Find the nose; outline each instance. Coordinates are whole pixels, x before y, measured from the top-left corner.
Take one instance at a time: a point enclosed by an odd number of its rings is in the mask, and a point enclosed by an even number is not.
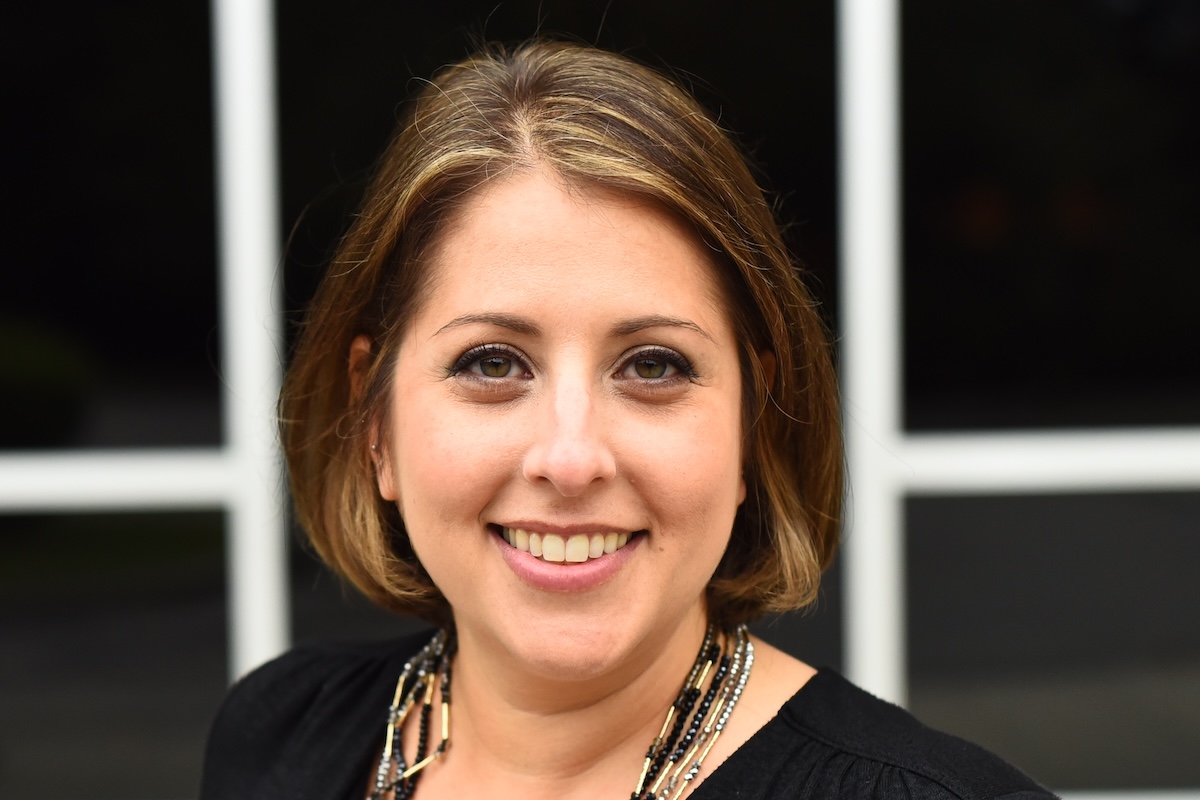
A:
[[[549,483],[564,497],[577,497],[594,484],[612,479],[616,472],[616,462],[608,442],[608,429],[599,414],[593,388],[581,380],[558,383],[551,387],[544,400],[543,413],[539,415],[532,443],[525,455],[523,466],[524,477],[532,483]]]

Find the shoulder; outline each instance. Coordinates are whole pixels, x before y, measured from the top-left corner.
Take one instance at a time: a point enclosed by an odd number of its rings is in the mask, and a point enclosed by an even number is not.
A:
[[[888,773],[926,782],[930,788],[928,795],[961,798],[991,798],[1009,796],[1052,796],[1014,767],[981,747],[925,726],[905,710],[877,698],[851,684],[835,672],[823,670],[813,680],[810,692],[801,691],[781,711],[781,717],[798,732],[862,762],[882,777]]]
[[[387,706],[403,663],[428,640],[428,633],[412,638],[364,644],[323,644],[298,647],[251,672],[234,684],[217,714],[208,738],[200,797],[206,800],[240,797],[278,797],[297,784],[337,780],[316,757],[329,761],[352,762],[346,776],[366,776],[365,764],[384,725]]]
[[[724,776],[719,769],[711,778],[720,778],[719,796],[764,800],[782,798],[917,798],[924,800],[1044,800],[1055,797],[1008,763],[982,748],[926,726],[904,710],[855,687],[835,672],[821,669],[780,711],[777,717],[750,740],[726,764],[733,768]]]

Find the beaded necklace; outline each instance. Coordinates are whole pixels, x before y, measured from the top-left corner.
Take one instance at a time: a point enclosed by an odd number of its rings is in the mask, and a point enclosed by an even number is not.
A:
[[[676,800],[697,777],[708,754],[720,736],[741,695],[754,662],[754,648],[745,624],[719,633],[711,624],[678,696],[668,709],[660,732],[648,749],[631,800]],[[377,768],[373,788],[366,800],[381,800],[390,791],[394,800],[410,800],[424,768],[445,755],[449,745],[449,727],[451,664],[456,648],[455,640],[442,629],[402,668],[388,715],[384,746]],[[400,733],[410,712],[420,706],[416,757],[412,766],[407,765]],[[427,753],[434,696],[441,690],[441,740],[432,753]]]

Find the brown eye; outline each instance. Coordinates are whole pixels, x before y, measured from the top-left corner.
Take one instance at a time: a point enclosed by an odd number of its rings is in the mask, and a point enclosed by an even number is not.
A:
[[[510,358],[499,356],[490,356],[481,359],[477,362],[479,366],[479,370],[482,375],[492,378],[503,378],[508,376],[512,369],[513,364]]]
[[[676,351],[660,347],[651,347],[632,354],[623,364],[619,372],[620,376],[627,379],[643,382],[644,386],[665,385],[686,377],[694,377],[694,373],[687,359]]]
[[[458,357],[454,364],[447,368],[447,376],[477,381],[481,380],[495,382],[495,386],[518,379],[533,378],[527,360],[518,352],[504,344],[485,344],[472,347]]]
[[[638,377],[645,379],[656,379],[661,378],[666,374],[668,367],[668,363],[660,359],[648,358],[643,358],[634,361],[634,369]]]

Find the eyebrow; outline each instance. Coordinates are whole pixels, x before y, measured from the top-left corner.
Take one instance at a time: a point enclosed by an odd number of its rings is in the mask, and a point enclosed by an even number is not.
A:
[[[534,335],[540,333],[540,328],[528,320],[520,316],[502,313],[477,313],[463,315],[452,320],[435,332],[434,336],[456,327],[472,324],[486,324],[511,330],[518,333]]]
[[[650,328],[661,327],[673,327],[691,330],[712,341],[712,337],[698,325],[688,320],[679,318],[660,315],[646,315],[627,320],[617,324],[613,329],[614,336],[627,336]]]
[[[542,329],[524,317],[502,313],[475,313],[460,316],[447,323],[435,332],[434,336],[457,327],[473,324],[485,324],[503,328],[527,335],[539,335]],[[620,322],[612,328],[612,335],[620,337],[629,336],[648,329],[659,327],[669,327],[682,328],[693,331],[712,341],[712,336],[695,323],[685,319],[661,315],[644,315]]]

